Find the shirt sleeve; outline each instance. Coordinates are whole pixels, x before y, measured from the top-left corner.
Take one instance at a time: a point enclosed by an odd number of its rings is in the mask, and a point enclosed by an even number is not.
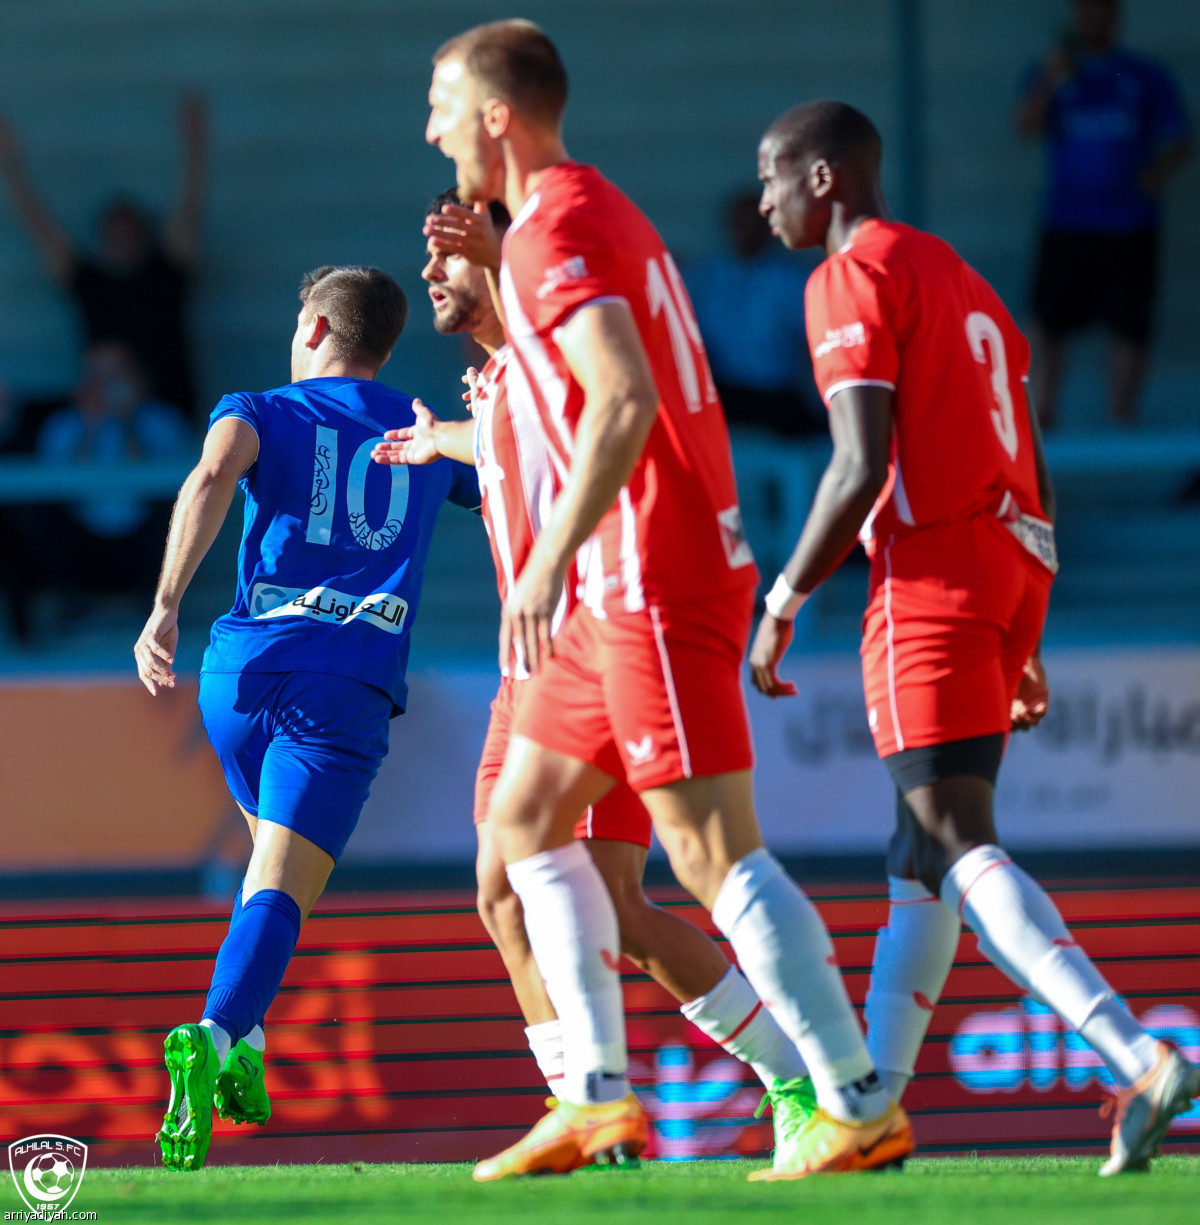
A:
[[[447,501],[470,510],[480,511],[482,501],[477,471],[474,465],[467,465],[451,459],[452,475]]]
[[[262,432],[260,425],[258,407],[252,397],[243,393],[235,393],[222,397],[210,415],[208,426],[210,430],[218,421],[228,417],[235,417],[244,421],[252,427],[261,440]]]
[[[517,235],[519,246],[510,265],[522,310],[535,333],[546,336],[562,325],[580,308],[594,301],[606,299],[628,299],[628,288],[619,277],[617,258],[611,245],[604,241],[602,229],[585,223],[576,210],[567,210],[560,215]]]
[[[849,258],[832,257],[810,276],[805,298],[808,337],[817,387],[826,406],[837,392],[851,386],[881,386],[894,390],[898,372],[898,347],[884,284],[880,273]]]

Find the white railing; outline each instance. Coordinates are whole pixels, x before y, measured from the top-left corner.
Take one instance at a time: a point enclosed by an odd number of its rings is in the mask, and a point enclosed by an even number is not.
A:
[[[766,581],[770,581],[792,552],[812,502],[816,488],[832,450],[827,438],[801,442],[768,439],[762,435],[738,432],[734,437],[733,448],[744,520]],[[1200,430],[1167,432],[1120,432],[1047,438],[1045,445],[1048,464],[1054,477],[1098,476],[1103,477],[1143,474],[1183,477],[1187,472],[1200,471]],[[810,600],[797,619],[796,633],[799,640],[814,636],[817,609]]]
[[[0,503],[23,503],[69,501],[101,495],[106,492],[173,500],[184,480],[194,465],[194,461],[151,461],[137,464],[45,463],[35,459],[19,457],[0,459]]]

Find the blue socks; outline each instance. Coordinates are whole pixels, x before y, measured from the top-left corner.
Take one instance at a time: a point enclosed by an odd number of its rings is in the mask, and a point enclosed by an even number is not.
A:
[[[277,993],[299,936],[301,917],[298,905],[289,895],[279,890],[260,890],[243,904],[239,890],[229,931],[218,954],[203,1016],[221,1027],[235,1044],[261,1022]]]

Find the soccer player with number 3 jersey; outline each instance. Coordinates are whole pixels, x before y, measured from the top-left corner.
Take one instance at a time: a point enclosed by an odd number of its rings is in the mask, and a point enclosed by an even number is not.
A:
[[[848,554],[860,529],[872,562],[862,653],[869,726],[898,791],[898,827],[889,850],[892,906],[877,946],[868,1005],[869,1049],[896,1096],[902,1092],[956,949],[960,916],[977,934],[981,951],[1019,986],[1051,1006],[1098,1052],[1119,1086],[1108,1175],[1147,1167],[1169,1125],[1200,1090],[1200,1073],[1171,1046],[1147,1036],[1068,932],[1052,900],[998,846],[993,815],[994,784],[1010,730],[1033,726],[1044,714],[1049,695],[1038,651],[1054,573],[1053,497],[1036,424],[1025,391],[1029,347],[993,289],[941,239],[887,219],[879,178],[882,144],[867,117],[839,102],[814,102],[784,113],[766,132],[757,151],[764,216],[788,248],[823,247],[828,256],[810,278],[805,301],[816,382],[828,407],[834,452],[795,552],[771,590],[749,661],[755,686],[772,698],[796,692],[777,675],[799,607]]]
[[[565,1077],[554,1108],[523,1141],[476,1168],[478,1180],[571,1169],[637,1155],[646,1140],[646,1119],[629,1089],[615,913],[599,871],[572,833],[579,812],[625,781],[640,794],[680,881],[710,909],[746,976],[802,1056],[812,1076],[819,1107],[791,1132],[778,1129],[790,1094],[776,1093],[777,1166],[752,1177],[798,1177],[822,1170],[866,1169],[901,1162],[912,1148],[911,1127],[873,1069],[820,916],[762,844],[751,794],[752,750],[740,674],[758,578],[741,527],[726,426],[685,290],[661,239],[633,203],[594,169],[569,160],[560,136],[567,78],[553,43],[530,22],[507,21],[470,29],[435,54],[427,138],[455,161],[459,197],[468,205],[503,198],[514,218],[505,240],[500,280],[507,333],[536,402],[560,483],[558,496],[502,609],[501,663],[526,666],[531,674],[487,816],[523,910],[531,948],[563,1027]],[[582,600],[555,633],[560,594],[573,563],[577,566]]]

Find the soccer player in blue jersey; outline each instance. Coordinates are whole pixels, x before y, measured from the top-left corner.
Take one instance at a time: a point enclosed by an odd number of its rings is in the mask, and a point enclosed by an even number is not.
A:
[[[481,502],[474,468],[445,459],[422,469],[372,464],[370,452],[386,431],[414,424],[413,399],[375,381],[405,323],[408,303],[396,282],[375,268],[325,266],[305,276],[291,358],[292,383],[270,392],[226,395],[213,412],[201,460],[181,489],[173,517],[153,611],[134,648],[140,678],[152,694],[174,685],[179,606],[187,586],[225,519],[239,482],[246,495],[235,605],[215,623],[201,671],[199,702],[206,730],[253,835],[254,847],[199,1024],[180,1024],[164,1041],[172,1097],[158,1137],[164,1166],[182,1170],[202,1167],[210,1143],[213,1109],[238,1122],[266,1122],[271,1110],[263,1082],[263,1017],[278,991],[305,917],[320,894],[353,829],[388,745],[389,720],[405,708],[409,638],[438,507],[447,500],[476,509]]]

